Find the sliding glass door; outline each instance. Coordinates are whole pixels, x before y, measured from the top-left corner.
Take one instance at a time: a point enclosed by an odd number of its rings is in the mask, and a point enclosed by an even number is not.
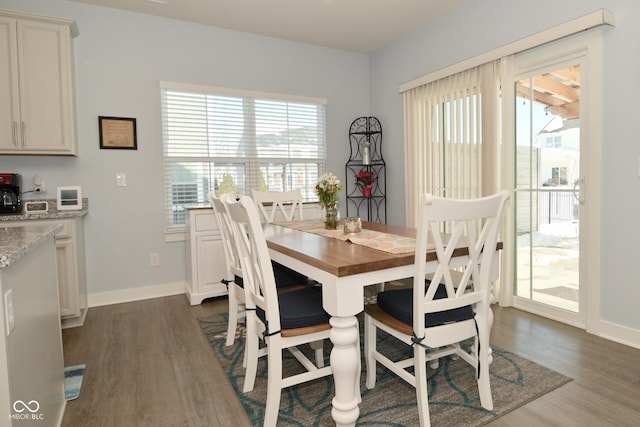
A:
[[[589,330],[589,319],[597,319],[600,287],[599,215],[600,187],[600,112],[599,102],[601,89],[600,74],[601,43],[597,31],[575,36],[515,55],[511,79],[513,91],[513,183],[513,306]]]
[[[581,155],[580,118],[581,66],[579,62],[570,62],[532,71],[520,76],[515,83],[516,101],[516,172],[515,199],[516,245],[516,283],[515,296],[523,299],[522,303],[534,302],[545,306],[544,311],[554,311],[557,317],[574,318],[573,323],[577,322],[580,312],[580,259]]]

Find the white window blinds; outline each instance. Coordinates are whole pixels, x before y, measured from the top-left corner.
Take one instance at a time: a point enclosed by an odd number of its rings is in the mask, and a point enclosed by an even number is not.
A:
[[[316,200],[314,186],[320,174],[324,172],[326,153],[325,120],[325,101],[251,93],[195,86],[191,87],[163,82],[161,86],[165,174],[166,212],[169,228],[183,226],[185,217],[183,208],[184,204],[207,203],[207,193],[214,190],[217,194],[232,193],[238,196],[250,194],[251,188],[265,191],[283,191],[300,188],[305,201]]]

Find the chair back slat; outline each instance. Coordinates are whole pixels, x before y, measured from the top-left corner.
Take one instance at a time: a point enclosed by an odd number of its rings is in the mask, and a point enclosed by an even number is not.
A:
[[[472,305],[485,304],[488,308],[491,285],[489,280],[495,254],[501,220],[508,193],[502,192],[495,195],[471,200],[448,199],[427,194],[422,195],[420,203],[420,220],[417,233],[415,258],[413,323],[416,336],[424,336],[425,322],[425,314],[433,313]],[[437,257],[437,267],[429,281],[425,281],[426,263],[426,252],[431,249],[430,244],[434,247]],[[468,248],[468,255],[463,258],[453,256],[455,249]],[[444,238],[441,232],[444,228],[448,231]],[[452,270],[456,270],[458,274],[452,274]]]
[[[252,197],[259,210],[262,215],[262,223],[271,223],[280,218],[275,217],[279,213],[284,221],[291,221],[295,219],[303,220],[302,199],[302,194],[300,188],[295,190],[279,192],[268,192],[252,190]]]

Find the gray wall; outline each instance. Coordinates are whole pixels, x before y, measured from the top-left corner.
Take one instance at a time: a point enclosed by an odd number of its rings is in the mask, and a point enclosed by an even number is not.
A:
[[[541,0],[533,2],[506,0],[469,1],[461,8],[435,21],[395,43],[371,55],[371,114],[381,118],[386,144],[385,154],[391,177],[388,181],[389,206],[394,206],[389,215],[389,223],[400,223],[404,221],[404,188],[403,175],[397,171],[403,163],[402,99],[397,86],[421,76],[602,8],[610,9],[617,18],[617,27],[608,29],[604,38],[603,127],[602,183],[603,201],[601,209],[603,257],[602,263],[601,314],[603,321],[619,326],[623,332],[636,339],[636,345],[640,345],[640,312],[637,307],[640,297],[640,280],[634,267],[638,262],[636,245],[640,242],[640,179],[638,175],[638,161],[640,150],[636,125],[638,109],[636,104],[640,91],[640,80],[637,75],[640,64],[640,52],[636,44],[640,38],[640,3],[636,0]]]
[[[77,20],[80,36],[75,41],[76,79],[79,157],[75,158],[0,156],[0,171],[22,173],[25,189],[32,189],[33,175],[38,174],[44,178],[48,189],[47,198],[55,198],[55,186],[81,184],[83,195],[89,198],[90,212],[85,221],[88,283],[88,293],[93,294],[166,284],[184,283],[186,275],[184,242],[164,243],[164,205],[160,93],[158,83],[162,80],[324,98],[328,100],[327,111],[328,169],[342,177],[348,153],[348,129],[354,118],[369,115],[369,56],[311,46],[247,34],[60,0],[0,0],[0,7]],[[99,150],[98,119],[99,115],[137,118],[138,150]],[[127,187],[115,187],[115,175],[118,171],[127,173]],[[160,253],[161,266],[149,267],[150,252]]]

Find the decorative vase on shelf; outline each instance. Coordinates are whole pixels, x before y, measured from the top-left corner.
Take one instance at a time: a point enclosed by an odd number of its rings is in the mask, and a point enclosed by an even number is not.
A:
[[[362,193],[364,197],[369,198],[371,197],[372,193],[372,184],[368,184],[370,185],[364,185],[362,188]]]
[[[340,221],[340,215],[337,201],[336,203],[331,203],[322,205],[322,216],[324,220],[325,229],[332,230],[336,230]]]

